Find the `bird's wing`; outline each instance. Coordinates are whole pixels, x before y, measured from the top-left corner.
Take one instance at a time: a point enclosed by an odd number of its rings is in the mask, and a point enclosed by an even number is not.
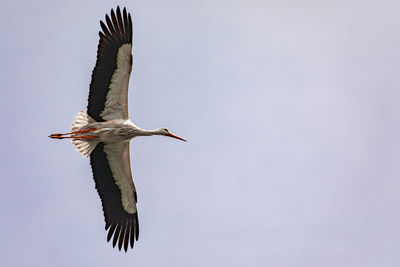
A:
[[[111,19],[107,14],[105,18],[107,26],[100,20],[100,24],[102,29],[99,33],[100,38],[98,47],[96,64],[92,74],[88,102],[87,113],[98,122],[117,119],[128,120],[128,88],[132,65],[132,22],[130,14],[126,12],[124,7],[122,14],[118,6],[115,13],[111,9]]]
[[[96,187],[102,201],[103,210],[106,224],[106,230],[108,230],[107,242],[113,237],[113,247],[118,243],[120,251],[123,244],[126,252],[129,243],[132,249],[134,244],[134,239],[138,240],[139,231],[138,218],[136,204],[137,200],[136,191],[132,178],[130,163],[129,146],[129,142],[122,142],[118,143],[99,143],[90,155],[90,160]]]

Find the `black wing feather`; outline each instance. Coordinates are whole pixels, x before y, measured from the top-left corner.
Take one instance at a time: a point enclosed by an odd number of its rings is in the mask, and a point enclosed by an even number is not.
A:
[[[100,21],[100,24],[105,36],[107,36],[109,38],[111,37],[111,33],[109,31],[107,27],[103,22],[104,21]]]
[[[128,19],[125,19],[126,9],[123,9],[124,19],[122,19],[120,10],[118,6],[116,16],[113,9],[111,11],[111,21],[108,15],[105,16],[107,27],[101,20],[100,25],[103,31],[104,32],[99,34],[100,39],[98,44],[97,59],[95,67],[92,73],[92,77],[88,101],[87,113],[95,120],[99,122],[104,121],[100,115],[104,108],[112,77],[117,67],[117,56],[118,50],[124,43],[132,44],[132,22],[129,12],[128,15]]]
[[[118,225],[115,232],[113,240],[113,246],[114,248],[118,240],[121,230],[121,225]]]
[[[126,226],[125,234],[124,243],[124,248],[125,252],[127,251],[129,242],[130,228],[129,226]]]
[[[116,36],[119,40],[121,32],[119,28],[118,22],[117,21],[116,16],[112,8],[111,13],[111,19],[114,26]]]
[[[123,19],[124,31],[129,33],[129,31],[128,22],[126,9],[124,7],[123,12]]]
[[[112,22],[111,21],[109,16],[107,15],[104,17],[106,18],[106,22],[109,28],[112,35],[115,35],[115,29]],[[113,13],[113,10],[112,11]]]
[[[123,242],[125,238],[126,226],[122,226],[121,228],[121,232],[119,237],[118,246],[119,250],[121,250],[123,243]]]
[[[121,192],[116,184],[108,162],[106,153],[104,151],[104,143],[99,143],[90,155],[90,161],[96,187],[101,199],[105,218],[106,227],[109,231],[107,237],[107,241],[110,241],[113,236],[113,244],[114,248],[118,241],[120,251],[124,242],[126,248],[129,239],[131,248],[134,246],[134,237],[138,241],[139,231],[138,217],[137,212],[132,214],[126,212],[123,207],[121,199]]]
[[[122,20],[122,16],[118,5],[116,15],[117,15],[117,19],[121,35],[123,35],[123,34],[125,31],[124,26]]]

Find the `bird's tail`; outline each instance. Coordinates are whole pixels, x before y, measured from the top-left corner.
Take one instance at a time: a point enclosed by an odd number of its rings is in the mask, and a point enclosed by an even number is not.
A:
[[[80,111],[75,117],[73,122],[72,125],[71,132],[75,132],[86,126],[91,123],[95,123],[96,121],[89,116],[86,112],[82,111]]]
[[[94,139],[84,138],[86,139],[71,139],[72,142],[80,154],[84,157],[88,157],[94,149],[98,143],[98,141]],[[84,111],[80,111],[75,117],[75,118],[72,124],[71,132],[75,132],[79,131],[84,127],[91,123],[95,123],[96,121],[92,118],[85,112]]]

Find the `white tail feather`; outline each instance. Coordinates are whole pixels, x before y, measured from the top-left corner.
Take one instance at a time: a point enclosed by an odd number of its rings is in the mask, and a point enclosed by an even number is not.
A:
[[[71,132],[78,131],[83,127],[89,124],[90,123],[92,123],[97,122],[89,116],[86,112],[82,111],[80,111],[75,117],[75,118],[72,124]]]
[[[79,139],[72,139],[72,143],[73,143],[80,154],[81,155],[86,158],[89,156],[99,142],[91,140],[90,141]]]
[[[72,142],[80,154],[84,157],[88,157],[94,149],[98,143],[98,142],[93,140],[71,139]],[[80,111],[75,117],[75,118],[72,125],[71,132],[79,131],[81,129],[86,126],[90,123],[94,123],[96,121],[90,117],[86,112],[82,111]]]

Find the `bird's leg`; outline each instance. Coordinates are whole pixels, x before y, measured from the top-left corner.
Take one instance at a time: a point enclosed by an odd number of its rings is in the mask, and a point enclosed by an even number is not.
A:
[[[82,131],[77,131],[66,133],[61,133],[51,134],[51,136],[59,136],[63,135],[76,134],[86,133],[87,132],[96,130],[99,128],[89,128],[91,129],[80,130]]]
[[[89,128],[91,129],[80,130],[82,131],[77,131],[66,133],[60,133],[52,134],[48,137],[52,138],[56,138],[61,139],[60,137],[63,135],[78,134],[84,133],[96,130],[99,128]]]
[[[51,138],[62,139],[69,139],[67,138],[74,139],[95,139],[99,137],[97,136],[90,136],[86,135],[74,136],[69,136],[53,135],[48,136]]]

